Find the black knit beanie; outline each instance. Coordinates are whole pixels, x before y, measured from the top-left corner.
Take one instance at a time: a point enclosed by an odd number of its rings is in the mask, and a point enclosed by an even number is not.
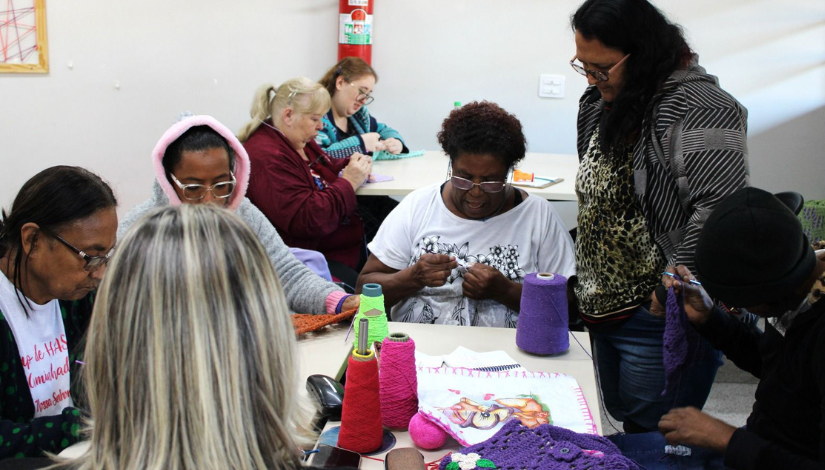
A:
[[[816,260],[813,250],[802,231],[801,223],[792,210],[774,195],[756,188],[743,188],[729,196],[718,205],[707,219],[698,239],[695,260],[697,275],[710,296],[731,306],[746,307],[777,301],[789,295],[803,284],[814,268]]]

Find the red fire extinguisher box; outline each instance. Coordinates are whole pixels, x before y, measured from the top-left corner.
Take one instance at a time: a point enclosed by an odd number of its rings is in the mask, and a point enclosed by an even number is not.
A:
[[[373,34],[373,8],[374,0],[339,0],[339,34],[338,57],[339,61],[345,57],[359,57],[371,65],[371,53]]]

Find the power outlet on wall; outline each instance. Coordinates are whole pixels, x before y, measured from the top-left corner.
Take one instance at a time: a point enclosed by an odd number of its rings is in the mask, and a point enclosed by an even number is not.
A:
[[[539,97],[548,98],[564,98],[565,76],[561,75],[557,75],[541,74],[539,82],[539,91],[538,93]]]

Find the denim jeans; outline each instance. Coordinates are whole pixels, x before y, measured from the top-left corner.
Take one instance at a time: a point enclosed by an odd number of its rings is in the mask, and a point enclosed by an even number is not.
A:
[[[674,407],[692,406],[701,409],[704,405],[721,362],[721,353],[710,346],[705,340],[701,339],[691,366],[684,374],[681,381],[673,385],[668,393],[662,396],[665,385],[665,374],[663,360],[663,336],[666,319],[652,315],[648,309],[651,303],[647,302],[634,310],[632,316],[617,330],[606,332],[591,331],[595,348],[597,372],[605,406],[610,415],[617,420],[636,425],[644,430],[655,431],[661,417]]]
[[[662,434],[658,432],[639,434],[614,434],[606,437],[618,447],[624,456],[631,459],[642,468],[648,470],[725,470],[723,455],[712,450],[690,446],[688,456],[684,451],[686,447],[681,447],[682,452],[664,452],[667,444]]]

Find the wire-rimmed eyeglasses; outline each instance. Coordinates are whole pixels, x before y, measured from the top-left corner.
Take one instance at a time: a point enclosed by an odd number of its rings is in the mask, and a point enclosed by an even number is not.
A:
[[[52,232],[41,227],[41,230],[48,235],[54,238],[84,259],[85,263],[83,269],[87,272],[93,272],[107,264],[115,249],[114,246],[107,255],[99,256],[90,256],[67,241],[55,233]]]
[[[182,190],[184,197],[188,200],[198,200],[203,199],[208,191],[217,199],[225,199],[232,195],[236,184],[236,179],[233,173],[230,171],[231,181],[227,181],[216,183],[208,187],[201,184],[182,184],[171,172],[170,175],[175,184]]]
[[[371,104],[374,100],[374,98],[368,90],[367,92],[364,88],[355,86],[350,80],[345,79],[346,82],[352,86],[356,87],[359,93],[356,98],[356,101],[363,101],[363,105],[367,105]]]
[[[614,65],[606,72],[594,70],[590,70],[586,69],[581,65],[574,63],[577,58],[577,54],[570,60],[570,64],[573,69],[578,73],[585,77],[589,74],[597,80],[600,81],[608,81],[612,72],[622,64],[626,61],[630,54],[627,54],[618,62]]]

